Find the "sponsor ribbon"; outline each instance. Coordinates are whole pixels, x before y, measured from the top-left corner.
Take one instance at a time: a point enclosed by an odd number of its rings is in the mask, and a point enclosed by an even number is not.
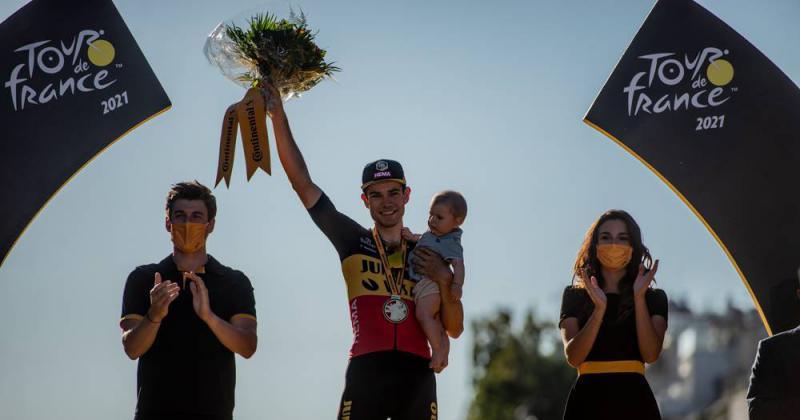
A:
[[[237,126],[241,135],[245,158],[247,178],[248,182],[259,168],[271,175],[271,163],[268,142],[266,102],[263,92],[258,88],[250,88],[241,101],[228,107],[224,115],[221,132],[217,175],[215,183],[215,188],[223,178],[227,187],[229,186],[232,172],[235,152]]]
[[[248,182],[257,169],[260,168],[271,175],[269,150],[267,144],[266,111],[266,104],[263,96],[258,88],[250,88],[239,104],[237,111],[239,120],[239,125],[245,152],[247,178]]]
[[[229,106],[225,113],[223,120],[220,141],[219,160],[215,188],[219,183],[224,178],[226,187],[229,187],[234,162],[238,125],[238,120],[237,109],[239,104],[238,102]]]

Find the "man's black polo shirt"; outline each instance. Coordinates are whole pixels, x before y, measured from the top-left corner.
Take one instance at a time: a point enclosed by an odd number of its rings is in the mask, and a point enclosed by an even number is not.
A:
[[[137,374],[137,396],[136,419],[166,418],[219,419],[231,419],[234,406],[235,368],[234,354],[219,341],[209,328],[194,312],[188,279],[184,288],[181,274],[170,255],[159,263],[137,267],[128,277],[125,287],[122,306],[122,319],[143,319],[150,306],[149,291],[154,287],[154,274],[159,271],[163,281],[171,280],[182,287],[179,296],[170,304],[168,314],[162,321],[153,345],[139,360]],[[220,318],[229,322],[233,318],[243,316],[255,318],[255,303],[252,285],[247,277],[241,272],[222,265],[209,254],[204,273],[198,274],[207,285],[211,310]]]

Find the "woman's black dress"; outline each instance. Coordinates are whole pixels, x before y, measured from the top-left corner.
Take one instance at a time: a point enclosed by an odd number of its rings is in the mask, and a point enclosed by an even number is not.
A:
[[[634,419],[638,420],[661,419],[658,407],[653,394],[644,376],[637,373],[608,373],[579,375],[571,390],[564,413],[564,420],[583,419]],[[625,317],[619,320],[620,294],[607,293],[607,308],[598,334],[586,361],[599,361],[642,360],[637,340],[636,332],[635,315],[632,307]],[[593,304],[585,289],[570,287],[565,288],[562,302],[560,322],[569,317],[577,318],[581,329],[587,321],[593,309]],[[667,319],[667,298],[665,292],[659,289],[649,289],[646,295],[646,302],[651,316],[660,315]]]

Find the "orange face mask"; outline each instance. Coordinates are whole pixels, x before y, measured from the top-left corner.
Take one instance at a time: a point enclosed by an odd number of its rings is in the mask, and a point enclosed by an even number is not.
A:
[[[597,246],[597,257],[603,267],[612,270],[618,270],[624,268],[630,262],[632,255],[633,248],[629,245],[609,244],[601,244]]]
[[[176,248],[182,252],[187,253],[193,253],[199,251],[205,246],[206,238],[206,231],[207,223],[183,223],[179,224],[171,224],[171,232],[172,240]]]

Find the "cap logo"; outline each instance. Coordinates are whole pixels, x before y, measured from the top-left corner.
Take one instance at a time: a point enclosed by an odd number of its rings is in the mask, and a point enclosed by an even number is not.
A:
[[[389,166],[387,162],[382,160],[377,162],[375,166],[377,171],[385,171],[387,170]]]
[[[377,172],[374,174],[374,178],[392,177],[390,176],[392,176],[391,172],[387,171],[382,171],[384,172]]]

